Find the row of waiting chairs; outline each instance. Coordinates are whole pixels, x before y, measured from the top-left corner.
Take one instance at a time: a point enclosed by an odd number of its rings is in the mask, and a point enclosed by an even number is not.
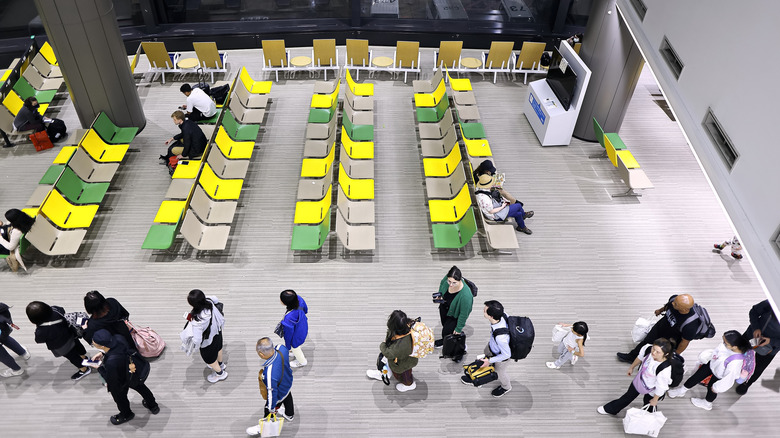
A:
[[[193,47],[197,58],[183,58],[180,52],[169,52],[163,42],[141,42],[134,56],[129,59],[131,73],[135,74],[142,52],[146,55],[148,63],[148,73],[161,74],[161,83],[165,84],[165,73],[194,73],[200,71],[210,74],[212,84],[214,80],[214,73],[227,73],[228,53],[219,51],[215,42],[194,42]]]
[[[245,111],[265,112],[266,106],[269,100],[270,84],[253,80],[243,66],[231,84],[227,107],[223,109],[202,156],[179,163],[172,176],[172,180],[142,246],[143,249],[164,250],[170,249],[178,233],[196,250],[222,250],[226,248],[233,220],[259,132],[262,117],[251,123],[240,123],[234,115],[235,102]]]
[[[121,128],[115,125],[106,114],[101,112],[96,118],[89,129],[79,136],[77,146],[64,146],[39,182],[39,186],[28,201],[28,207],[23,210],[36,220],[30,231],[24,237],[43,254],[54,256],[72,255],[76,254],[106,194],[114,175],[125,156],[132,141],[137,133],[138,128]]]
[[[605,133],[595,117],[594,116],[593,121],[594,133],[601,146],[606,150],[601,154],[590,158],[601,158],[605,157],[609,159],[613,166],[617,167],[620,175],[627,187],[627,191],[623,193],[613,194],[612,197],[625,197],[630,196],[639,197],[643,195],[635,191],[641,189],[649,189],[654,187],[652,183],[617,133]]]
[[[495,84],[498,73],[524,74],[524,84],[527,83],[527,74],[547,74],[547,68],[541,65],[541,60],[544,53],[546,44],[539,42],[524,42],[519,53],[514,53],[514,42],[492,42],[489,51],[481,53],[480,58],[462,57],[463,41],[441,41],[439,49],[433,53],[434,70],[440,66],[447,67],[449,71],[463,73],[494,73],[493,81]]]

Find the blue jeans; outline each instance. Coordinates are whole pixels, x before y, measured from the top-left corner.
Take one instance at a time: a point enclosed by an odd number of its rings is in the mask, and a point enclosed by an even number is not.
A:
[[[524,217],[525,213],[520,203],[513,203],[508,206],[509,211],[507,217],[507,219],[511,217],[516,220],[517,224],[520,228],[525,228]]]
[[[15,340],[12,337],[8,336],[4,341],[0,342],[0,362],[12,369],[12,370],[17,371],[21,368],[11,356],[3,346],[4,345],[11,349],[15,353],[21,356],[25,353],[25,349]]]

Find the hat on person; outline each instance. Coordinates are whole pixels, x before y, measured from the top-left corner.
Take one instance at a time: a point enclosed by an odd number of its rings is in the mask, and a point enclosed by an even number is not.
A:
[[[480,175],[476,185],[477,188],[485,188],[489,189],[493,186],[494,178],[493,176],[486,174]]]
[[[116,341],[111,333],[105,329],[101,329],[94,333],[92,340],[96,344],[106,347],[110,349],[116,347]]]
[[[491,160],[485,160],[477,167],[477,171],[481,176],[481,174],[489,172],[490,174],[494,174],[496,173],[496,169]]]

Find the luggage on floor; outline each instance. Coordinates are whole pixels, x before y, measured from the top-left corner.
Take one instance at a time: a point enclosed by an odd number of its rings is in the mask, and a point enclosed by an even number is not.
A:
[[[490,382],[497,380],[498,376],[495,370],[494,366],[481,367],[483,362],[479,359],[474,362],[463,366],[465,375],[469,377],[474,385],[474,386],[478,387]]]
[[[466,338],[465,334],[461,333],[459,334],[451,334],[444,337],[442,351],[440,358],[451,358],[456,361],[461,360],[466,351]]]

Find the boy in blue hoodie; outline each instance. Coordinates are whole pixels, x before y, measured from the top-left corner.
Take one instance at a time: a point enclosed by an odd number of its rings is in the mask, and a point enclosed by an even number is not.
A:
[[[294,355],[295,359],[289,363],[292,368],[304,367],[308,363],[300,347],[304,343],[308,333],[308,323],[307,316],[308,308],[303,298],[297,295],[295,291],[289,289],[281,292],[280,297],[281,302],[286,306],[287,310],[280,324],[281,331],[280,335],[284,338],[286,348]]]

